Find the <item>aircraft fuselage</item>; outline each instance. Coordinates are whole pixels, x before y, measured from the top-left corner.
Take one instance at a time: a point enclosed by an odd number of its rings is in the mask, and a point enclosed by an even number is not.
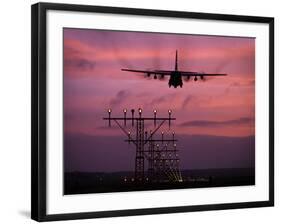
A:
[[[182,77],[180,73],[181,72],[175,71],[173,71],[170,76],[169,83],[168,82],[169,87],[174,86],[172,87],[177,88],[179,85],[182,89],[183,84]]]

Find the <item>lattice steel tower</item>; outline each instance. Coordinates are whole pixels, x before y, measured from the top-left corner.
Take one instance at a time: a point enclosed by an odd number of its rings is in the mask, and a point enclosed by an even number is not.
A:
[[[172,131],[172,138],[168,139],[164,138],[164,131],[161,132],[161,138],[155,138],[156,134],[166,121],[168,124],[170,130],[171,121],[176,119],[171,117],[172,111],[168,109],[168,117],[157,118],[157,110],[153,110],[154,116],[152,117],[142,117],[142,109],[138,108],[138,116],[135,116],[135,110],[131,109],[131,117],[127,117],[127,109],[123,109],[124,117],[111,117],[112,110],[108,108],[108,117],[102,119],[107,120],[110,127],[113,120],[128,138],[124,141],[134,144],[136,148],[135,165],[135,178],[136,182],[142,182],[146,181],[159,182],[171,181],[176,182],[181,182],[182,180],[181,174],[179,170],[179,162],[178,151],[176,144],[175,133]],[[150,130],[149,133],[145,130],[145,121],[154,121],[154,130]],[[129,120],[131,123],[131,127],[136,127],[134,135],[131,131],[127,131],[127,124]],[[145,175],[145,161],[147,161],[148,165],[147,175]]]

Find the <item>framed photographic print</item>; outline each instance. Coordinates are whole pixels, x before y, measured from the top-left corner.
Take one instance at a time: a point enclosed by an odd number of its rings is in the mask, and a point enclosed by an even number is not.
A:
[[[32,6],[32,220],[44,221],[167,213],[269,206],[274,206],[274,18],[156,10],[45,3],[39,3]]]

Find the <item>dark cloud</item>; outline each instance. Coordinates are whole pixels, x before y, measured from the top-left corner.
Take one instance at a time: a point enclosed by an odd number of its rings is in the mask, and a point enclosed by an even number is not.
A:
[[[251,80],[249,81],[248,81],[244,83],[238,82],[234,82],[230,84],[230,87],[248,87],[256,85],[255,84],[255,80]]]
[[[252,124],[254,121],[254,119],[249,117],[242,117],[238,119],[237,119],[221,121],[215,121],[201,120],[197,120],[189,121],[179,124],[179,126],[184,126],[201,127],[213,127],[235,125],[239,125]]]
[[[182,109],[185,109],[187,105],[191,102],[191,99],[192,101],[194,97],[192,95],[188,95],[190,96],[187,96],[184,100],[182,104]]]
[[[168,101],[172,100],[177,97],[177,94],[175,93],[173,94],[167,95],[155,98],[151,100],[150,105],[155,105],[156,103],[156,105],[167,102]]]
[[[129,95],[130,94],[129,91],[125,90],[120,90],[116,95],[110,102],[110,105],[113,106],[117,106],[121,104]]]
[[[67,69],[67,67],[73,68],[73,67],[78,69],[81,70],[91,70],[95,68],[96,64],[96,62],[94,62],[94,61],[81,58],[77,58],[75,59],[65,59],[64,61],[64,65]]]
[[[161,96],[163,97],[159,97],[152,100],[150,104],[152,105],[164,103],[167,99],[165,96]]]

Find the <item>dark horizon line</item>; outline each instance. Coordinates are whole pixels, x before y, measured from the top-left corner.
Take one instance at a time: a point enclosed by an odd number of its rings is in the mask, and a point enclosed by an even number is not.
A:
[[[231,170],[237,169],[235,170],[242,169],[255,169],[255,167],[241,167],[239,168],[206,168],[190,169],[182,169],[179,171],[193,171],[210,170],[228,170],[233,169]],[[134,173],[134,170],[123,170],[110,172],[102,171],[79,171],[75,170],[77,171],[64,171],[64,173],[108,173],[106,174],[111,173],[115,173],[130,172]]]

